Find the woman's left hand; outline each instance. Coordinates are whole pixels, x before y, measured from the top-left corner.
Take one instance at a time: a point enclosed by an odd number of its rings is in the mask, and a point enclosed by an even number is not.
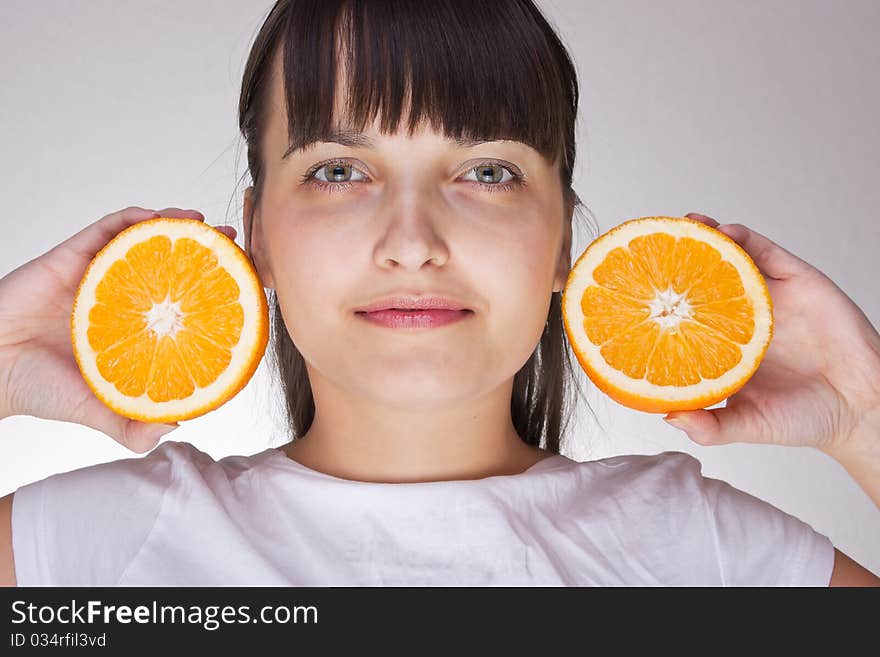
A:
[[[756,372],[720,409],[670,412],[665,418],[681,420],[681,427],[695,443],[706,446],[743,442],[815,447],[833,456],[846,452],[858,436],[860,441],[868,416],[875,422],[880,410],[880,335],[857,305],[823,273],[762,235],[740,224],[721,225],[710,217],[693,213],[686,216],[719,230],[740,245],[758,266],[767,283],[773,304],[774,332],[765,356]]]

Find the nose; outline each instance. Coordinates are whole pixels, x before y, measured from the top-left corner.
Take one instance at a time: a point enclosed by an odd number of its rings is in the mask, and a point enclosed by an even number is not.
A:
[[[385,201],[377,209],[381,218],[382,234],[376,245],[374,256],[377,266],[385,268],[402,268],[417,272],[426,263],[431,263],[435,266],[442,266],[449,259],[449,249],[444,231],[448,230],[449,222],[445,220],[451,215],[439,191],[426,184],[413,184],[417,180],[412,177],[396,186],[389,184]]]

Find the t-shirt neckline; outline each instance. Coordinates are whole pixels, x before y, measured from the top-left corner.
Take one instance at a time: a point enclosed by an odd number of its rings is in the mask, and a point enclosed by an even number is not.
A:
[[[290,458],[282,449],[274,447],[266,449],[263,453],[275,458],[289,467],[305,472],[316,477],[334,481],[355,484],[368,484],[384,486],[413,486],[437,484],[472,484],[493,479],[505,479],[522,476],[543,470],[553,465],[574,462],[561,454],[555,453],[540,460],[522,472],[511,475],[494,475],[477,479],[451,480],[443,480],[427,482],[371,482],[341,478],[316,470]]]

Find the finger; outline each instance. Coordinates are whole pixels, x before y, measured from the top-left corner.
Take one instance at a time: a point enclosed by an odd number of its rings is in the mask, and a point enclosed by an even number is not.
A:
[[[125,447],[137,453],[144,453],[155,447],[161,437],[175,429],[178,425],[144,422],[131,419],[115,412],[107,406],[97,397],[91,396],[82,404],[77,407],[78,411],[71,419],[75,422],[95,429],[107,435]]]
[[[89,259],[93,258],[105,245],[124,229],[139,222],[160,216],[153,210],[132,206],[108,215],[91,224],[63,242],[59,246],[69,247],[77,253]]]
[[[130,419],[126,419],[122,430],[120,442],[129,449],[137,453],[144,453],[149,451],[157,445],[163,436],[173,431],[180,426],[176,424],[150,423]]]
[[[719,222],[712,218],[708,216],[696,213],[689,213],[685,215],[686,217],[700,222],[708,225],[713,228],[718,228]]]
[[[158,211],[137,206],[131,206],[122,210],[108,215],[89,225],[56,247],[69,248],[85,259],[90,260],[110,241],[125,229],[139,222],[160,217],[187,218],[204,221],[205,217],[201,212],[192,209],[184,210],[177,208],[165,208]]]
[[[205,219],[204,215],[199,211],[191,209],[184,210],[179,208],[166,208],[158,211],[161,217],[176,218],[189,218],[204,221]]]
[[[234,240],[237,236],[237,232],[235,228],[231,226],[221,225],[212,227]]]
[[[797,275],[801,275],[813,269],[811,265],[761,234],[741,224],[724,224],[716,228],[732,239],[744,249],[765,276],[780,280],[785,280]]]

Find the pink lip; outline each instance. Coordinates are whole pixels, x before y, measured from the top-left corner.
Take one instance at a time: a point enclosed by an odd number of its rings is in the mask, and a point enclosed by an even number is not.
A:
[[[468,310],[437,309],[405,311],[389,309],[370,312],[356,312],[357,315],[372,323],[391,328],[433,328],[456,322],[474,313]]]

